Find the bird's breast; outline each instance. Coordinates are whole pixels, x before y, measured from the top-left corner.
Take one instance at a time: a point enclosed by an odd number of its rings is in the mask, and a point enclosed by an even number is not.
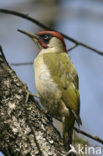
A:
[[[57,85],[54,81],[51,75],[50,71],[45,63],[44,64],[43,58],[44,57],[40,56],[36,58],[34,62],[35,79],[35,82],[36,88],[40,96],[47,99],[47,98],[52,99],[52,98],[54,99],[58,99],[60,98],[60,94],[61,94],[59,89]]]

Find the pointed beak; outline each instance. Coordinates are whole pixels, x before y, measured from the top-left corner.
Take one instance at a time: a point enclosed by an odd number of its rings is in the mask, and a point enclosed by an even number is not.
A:
[[[32,39],[34,39],[38,40],[39,38],[40,37],[36,34],[31,33],[23,30],[18,29],[18,31],[28,36]]]

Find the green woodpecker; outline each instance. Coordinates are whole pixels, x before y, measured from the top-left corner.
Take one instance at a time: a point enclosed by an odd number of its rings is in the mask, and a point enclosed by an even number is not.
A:
[[[64,142],[70,144],[72,143],[72,138],[73,128],[75,120],[76,120],[79,126],[81,124],[81,120],[79,115],[80,109],[80,101],[78,83],[78,76],[73,64],[67,53],[66,47],[63,36],[60,33],[52,31],[44,31],[40,32],[37,34],[32,34],[28,32],[20,30],[17,30],[27,35],[36,43],[39,48],[40,52],[39,51],[38,55],[34,61],[35,81],[36,88],[38,93],[40,97],[40,100],[42,104],[53,117],[57,119],[62,120],[63,128],[63,134]]]

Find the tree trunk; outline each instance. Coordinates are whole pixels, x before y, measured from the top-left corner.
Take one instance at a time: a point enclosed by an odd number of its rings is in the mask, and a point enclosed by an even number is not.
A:
[[[51,123],[43,112],[38,103],[32,96],[29,96],[28,101],[27,103],[26,101],[27,93],[27,89],[24,84],[19,79],[15,73],[9,66],[5,60],[5,58],[2,53],[0,57],[0,150],[4,155],[9,156],[34,156],[38,155],[38,156],[42,155],[47,156],[61,156],[66,155],[66,152],[64,148],[62,140],[58,132]]]

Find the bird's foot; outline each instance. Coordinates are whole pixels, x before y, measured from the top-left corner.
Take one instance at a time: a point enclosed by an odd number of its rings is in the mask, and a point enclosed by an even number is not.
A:
[[[29,99],[30,96],[38,98],[39,98],[41,97],[37,94],[34,94],[29,91],[28,88],[27,84],[24,82],[23,81],[25,92],[26,90],[26,96],[25,103],[27,103]],[[53,122],[51,115],[46,109],[42,109],[41,107],[42,112],[46,115],[47,119],[51,122]],[[40,106],[39,105],[39,107],[40,107]]]
[[[25,92],[26,90],[26,96],[25,103],[27,103],[29,99],[30,96],[40,98],[40,96],[36,94],[31,93],[28,89],[28,87],[26,83],[24,82],[23,81]]]

